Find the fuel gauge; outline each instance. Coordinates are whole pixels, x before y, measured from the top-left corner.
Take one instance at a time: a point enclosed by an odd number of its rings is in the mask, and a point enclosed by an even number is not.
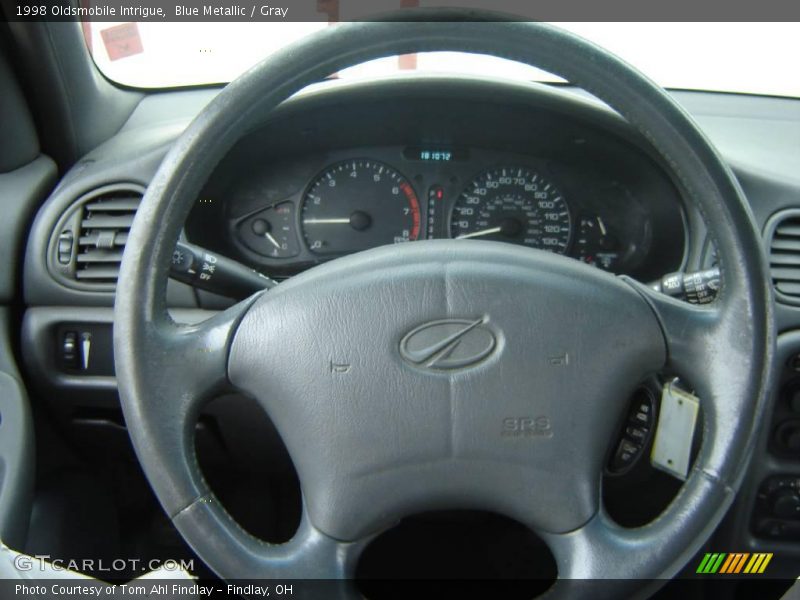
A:
[[[242,243],[251,250],[261,255],[271,258],[288,258],[299,254],[299,248],[294,221],[294,204],[290,202],[284,202],[250,214],[237,224],[237,234]]]
[[[609,230],[606,224],[600,216],[583,217],[580,221],[576,246],[579,259],[588,264],[593,265],[608,271],[614,271],[617,266],[620,257],[618,240]]]

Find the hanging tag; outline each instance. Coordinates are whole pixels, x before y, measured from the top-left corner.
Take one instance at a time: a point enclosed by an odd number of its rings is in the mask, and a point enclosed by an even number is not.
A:
[[[651,456],[651,462],[653,466],[666,472],[683,481],[687,478],[692,445],[699,408],[699,398],[677,387],[674,380],[664,386]]]

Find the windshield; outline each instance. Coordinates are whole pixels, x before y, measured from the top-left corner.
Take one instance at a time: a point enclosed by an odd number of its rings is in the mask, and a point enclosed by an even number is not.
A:
[[[732,92],[800,97],[800,70],[786,67],[800,54],[800,23],[638,23],[556,23],[561,26],[593,41],[615,53],[667,88]],[[83,23],[85,37],[95,62],[107,77],[125,85],[144,88],[159,88],[223,83],[230,81],[270,53],[304,36],[333,25],[318,22],[240,23],[96,23]],[[485,74],[537,81],[560,81],[547,73],[505,60],[459,53],[430,53],[382,59],[337,74],[345,78],[385,74],[407,70]]]

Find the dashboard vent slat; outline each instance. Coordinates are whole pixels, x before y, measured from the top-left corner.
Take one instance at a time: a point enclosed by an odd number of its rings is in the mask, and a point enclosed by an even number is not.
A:
[[[800,237],[800,219],[797,223],[793,223],[781,224],[776,227],[775,232],[775,236],[796,237]]]
[[[77,256],[78,263],[121,263],[123,252],[120,250],[116,251],[100,250],[89,250]]]
[[[784,253],[772,252],[770,264],[777,267],[789,266],[800,267],[800,252],[796,253]]]
[[[80,203],[78,220],[79,228],[75,236],[78,240],[74,275],[75,280],[100,289],[112,289],[118,278],[124,247],[127,241],[129,232],[142,197],[142,192],[121,186],[117,186],[99,190],[88,198]]]
[[[795,295],[800,296],[800,283],[783,282],[779,282],[775,284],[776,289],[780,292],[787,295]]]
[[[778,212],[770,218],[765,228],[765,240],[768,253],[771,279],[778,300],[786,303],[800,305],[800,209],[791,209]]]
[[[800,281],[800,268],[786,268],[774,267],[771,269],[772,277],[774,282],[787,281]]]
[[[98,208],[93,212],[89,211],[88,205],[83,208],[89,216],[81,221],[81,227],[85,229],[129,229],[133,223],[134,214],[124,215],[111,215],[100,213]]]
[[[79,238],[79,244],[85,246],[89,246],[102,245],[102,247],[110,247],[112,246],[107,246],[101,242],[101,235],[97,233]],[[128,238],[128,234],[125,232],[117,232],[112,236],[111,241],[114,247],[124,247]]]
[[[115,266],[93,266],[90,268],[85,268],[76,272],[76,278],[79,280],[101,281],[116,280],[119,274],[119,265]]]
[[[132,195],[128,197],[110,198],[102,200],[98,202],[90,202],[85,205],[85,209],[89,211],[118,212],[136,212],[141,201],[141,195]]]
[[[776,235],[772,243],[772,251],[787,251],[800,253],[800,239],[795,240],[793,239],[789,239],[781,238]]]

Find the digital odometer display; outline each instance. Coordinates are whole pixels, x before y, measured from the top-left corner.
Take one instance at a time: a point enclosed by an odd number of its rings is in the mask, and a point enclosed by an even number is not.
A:
[[[571,236],[571,219],[568,206],[562,194],[556,186],[538,173],[524,167],[496,167],[480,173],[464,190],[456,201],[451,214],[450,235],[456,239],[481,239],[513,243],[563,254],[567,251]]]
[[[466,160],[469,155],[465,149],[461,148],[432,147],[422,146],[409,146],[404,149],[403,155],[406,160],[426,162],[453,162]]]
[[[393,168],[383,163],[367,159],[354,159],[332,165],[316,177],[304,195],[301,217],[302,232],[309,249],[316,254],[345,254],[387,244],[418,240],[421,226],[420,207],[416,194],[408,181]]]

